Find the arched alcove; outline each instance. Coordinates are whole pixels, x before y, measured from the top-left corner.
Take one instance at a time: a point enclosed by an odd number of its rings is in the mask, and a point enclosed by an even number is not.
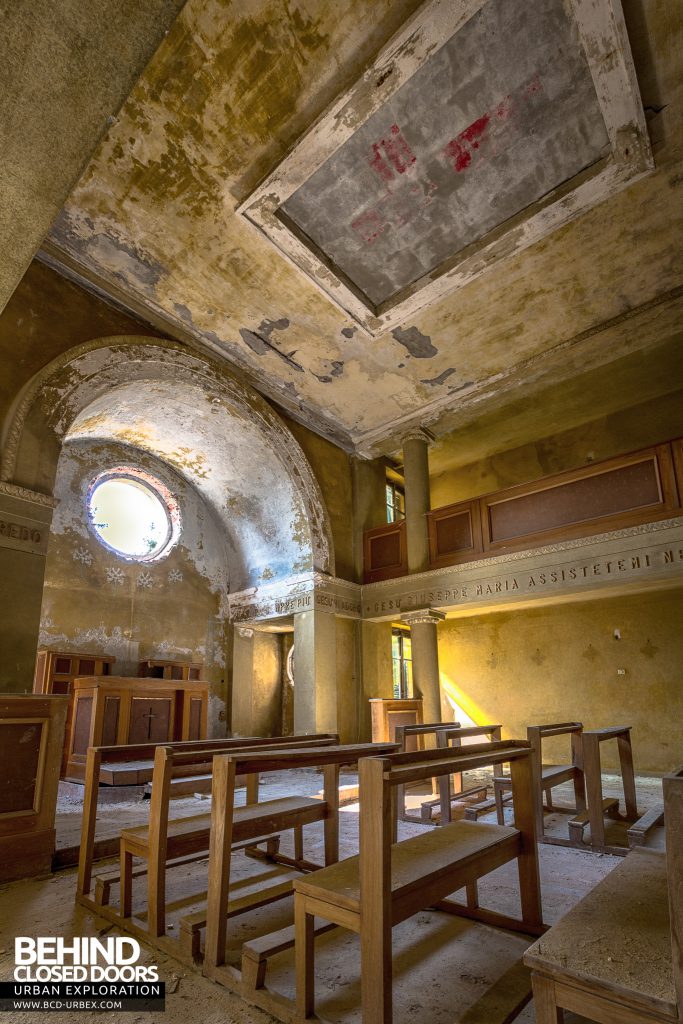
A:
[[[239,590],[311,570],[334,573],[334,553],[328,519],[321,493],[302,450],[273,409],[257,394],[224,372],[214,363],[172,343],[129,337],[102,339],[66,352],[37,375],[19,398],[5,432],[2,479],[46,493],[52,493],[61,445],[69,440],[113,440],[156,456],[190,482],[219,517],[232,546],[230,590]]]
[[[116,653],[123,675],[132,671],[137,658],[179,656],[203,662],[216,694],[226,701],[230,653],[227,623],[228,595],[319,571],[334,574],[334,553],[327,514],[318,484],[298,443],[272,408],[261,397],[211,362],[174,343],[115,336],[81,345],[48,364],[19,395],[3,432],[2,481],[38,494],[53,495],[58,500],[50,536],[40,636],[43,645],[88,648]],[[88,492],[101,473],[124,467],[153,475],[178,501],[183,521],[178,541],[167,557],[146,564],[124,560],[100,543],[88,520]]]

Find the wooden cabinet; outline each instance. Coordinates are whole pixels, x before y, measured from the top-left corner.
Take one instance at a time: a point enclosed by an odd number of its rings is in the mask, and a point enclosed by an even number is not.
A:
[[[74,679],[80,676],[110,676],[116,657],[107,655],[39,649],[37,653],[33,690],[34,694],[62,694],[69,695],[69,705],[60,772],[60,778],[65,776],[70,745],[70,709],[73,702],[72,692]]]
[[[56,651],[45,649],[38,649],[33,689],[34,694],[71,694],[73,680],[80,676],[110,676],[116,657],[106,655]]]
[[[3,695],[0,699],[0,883],[50,871],[55,847],[55,817],[60,765],[68,703],[67,696],[21,695]]]
[[[391,699],[371,698],[372,742],[395,742],[395,731],[398,726],[418,725],[423,723],[422,700],[417,698],[405,699]]]
[[[70,738],[66,776],[73,780],[82,780],[88,746],[106,746],[202,739],[206,738],[209,682],[199,681],[120,677],[87,677],[75,680],[69,732]]]
[[[168,660],[150,659],[139,663],[138,670],[138,678],[154,678],[178,681],[184,680],[199,681],[204,667],[201,663],[190,663]]]

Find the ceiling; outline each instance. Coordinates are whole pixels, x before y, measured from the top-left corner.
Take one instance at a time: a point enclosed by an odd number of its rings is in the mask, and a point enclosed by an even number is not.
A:
[[[501,0],[459,4],[472,12],[455,35],[438,21],[419,61],[407,45],[429,9],[409,0],[353,0],[341,5],[319,0],[189,0],[139,79],[58,216],[44,246],[43,257],[183,341],[209,349],[300,421],[352,451],[367,455],[395,452],[403,432],[421,423],[443,438],[520,399],[541,396],[568,422],[603,404],[626,406],[681,385],[657,367],[649,381],[647,352],[657,359],[683,341],[683,265],[678,217],[683,168],[681,75],[676,59],[682,30],[670,6],[625,1],[626,24],[654,155],[654,170],[648,170],[647,140],[633,153],[635,134],[610,141],[604,122],[610,87],[596,89],[563,0],[533,0],[516,21]],[[288,181],[278,215],[299,247],[294,256],[245,215],[263,183]],[[377,308],[410,291],[412,305],[393,311],[393,326],[358,317],[336,286],[343,277],[345,290]],[[593,193],[588,169],[606,167],[617,145],[639,173]],[[402,41],[395,82],[376,77],[394,38]],[[613,396],[606,368],[637,360],[644,372],[616,374]],[[616,26],[620,58],[628,70],[630,57]],[[331,152],[331,118],[344,140]],[[432,288],[443,264],[448,281]],[[466,257],[468,272],[452,276]],[[527,229],[543,216],[543,230]]]

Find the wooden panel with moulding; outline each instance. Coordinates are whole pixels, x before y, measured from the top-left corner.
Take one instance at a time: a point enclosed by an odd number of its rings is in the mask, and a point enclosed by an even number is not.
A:
[[[454,560],[465,561],[481,557],[483,552],[481,521],[478,501],[474,500],[450,505],[427,513],[429,537],[430,567],[436,568],[453,564]]]
[[[71,738],[71,707],[73,703],[73,681],[80,676],[110,676],[117,657],[110,655],[46,649],[40,648],[37,653],[33,690],[34,694],[69,694],[69,706],[60,773],[61,778],[65,775]]]
[[[364,579],[365,583],[371,583],[403,576],[408,572],[405,519],[401,521],[366,531],[363,538],[364,544],[364,564],[365,568]]]
[[[5,695],[0,700],[0,881],[4,882],[50,872],[55,848],[55,817],[60,764],[68,702],[67,696],[35,695]]]
[[[668,517],[679,508],[671,445],[665,444],[583,467],[494,493],[480,499],[484,552],[496,553],[526,548],[542,543],[559,542],[609,530],[621,529]]]

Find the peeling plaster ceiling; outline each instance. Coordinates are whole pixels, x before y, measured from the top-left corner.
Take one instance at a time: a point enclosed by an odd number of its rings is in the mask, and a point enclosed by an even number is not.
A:
[[[648,349],[679,332],[683,299],[679,189],[683,178],[683,147],[680,128],[683,93],[675,38],[682,30],[671,7],[624,3],[643,102],[650,109],[656,171],[521,252],[510,255],[454,293],[443,296],[399,326],[372,339],[235,211],[333,102],[368,70],[378,52],[419,7],[411,0],[351,0],[342,6],[318,0],[254,0],[248,5],[222,0],[190,0],[146,69],[54,225],[45,250],[50,259],[184,341],[213,350],[298,419],[351,450],[370,454],[395,450],[403,432],[420,421],[439,434],[456,427],[464,430],[488,409],[557,383],[561,402],[561,383]],[[481,53],[479,74],[487,82],[486,53]],[[623,394],[624,405],[639,400],[637,393]],[[599,132],[588,145],[600,147]]]

